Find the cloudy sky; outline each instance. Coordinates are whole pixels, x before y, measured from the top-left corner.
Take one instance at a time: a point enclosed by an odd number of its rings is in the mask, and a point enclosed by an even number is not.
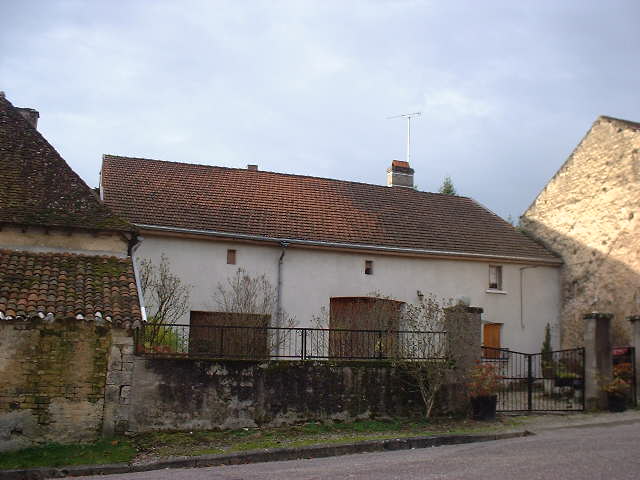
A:
[[[41,112],[40,130],[90,186],[97,185],[102,153],[106,153],[235,167],[256,163],[259,169],[383,184],[390,160],[405,156],[405,122],[386,116],[422,110],[422,116],[413,122],[412,162],[419,190],[435,191],[449,174],[460,194],[471,196],[504,217],[522,213],[600,114],[640,121],[640,27],[640,4],[637,0],[467,1],[433,0],[364,1],[152,0],[110,1],[0,0],[0,88],[15,105],[33,107]]]

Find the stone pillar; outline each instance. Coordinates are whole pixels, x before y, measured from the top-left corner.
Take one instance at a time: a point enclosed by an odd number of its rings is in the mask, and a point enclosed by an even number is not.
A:
[[[626,318],[631,322],[632,330],[632,337],[631,344],[634,348],[635,376],[636,398],[640,398],[640,315],[633,315]]]
[[[108,366],[106,381],[103,426],[102,431],[104,436],[109,436],[126,433],[129,429],[130,392],[131,388],[134,357],[134,341],[131,330],[125,330],[113,327],[112,334],[112,342],[109,353]]]
[[[584,315],[585,326],[584,335],[585,361],[585,400],[587,409],[607,409],[607,394],[601,390],[602,385],[609,382],[612,377],[611,323],[613,318],[613,314],[595,312]]]
[[[444,327],[447,333],[448,351],[455,368],[447,381],[448,385],[446,391],[446,410],[453,412],[467,412],[469,405],[466,385],[471,371],[481,359],[481,320],[482,308],[464,306],[460,305],[447,310]]]

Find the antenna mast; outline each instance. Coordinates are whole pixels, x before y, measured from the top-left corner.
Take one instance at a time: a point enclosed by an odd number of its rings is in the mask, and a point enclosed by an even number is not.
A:
[[[386,119],[407,118],[407,134],[406,155],[406,160],[410,165],[410,154],[411,132],[411,117],[421,116],[421,112],[414,112],[412,113],[404,114],[388,117]]]

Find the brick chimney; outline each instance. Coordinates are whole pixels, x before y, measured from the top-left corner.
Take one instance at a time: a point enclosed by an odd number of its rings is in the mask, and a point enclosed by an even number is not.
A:
[[[39,112],[36,110],[31,108],[15,107],[19,112],[29,123],[34,129],[37,129],[37,125],[39,117]]]
[[[410,167],[407,161],[393,160],[391,165],[387,170],[387,186],[392,187],[397,187],[414,188],[414,170]]]
[[[247,166],[247,170],[252,171],[258,171],[258,165],[256,164],[248,164]]]

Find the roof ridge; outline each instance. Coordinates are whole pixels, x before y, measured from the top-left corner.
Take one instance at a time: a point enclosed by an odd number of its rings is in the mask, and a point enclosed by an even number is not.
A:
[[[393,187],[370,183],[316,176],[272,171],[268,170],[249,170],[245,168],[221,166],[196,163],[180,162],[176,161],[155,159],[142,157],[133,157],[121,155],[103,154],[103,161],[109,158],[147,161],[154,162],[178,165],[193,166],[218,169],[245,172],[250,172],[253,174],[266,174],[299,178],[304,178],[351,184],[364,185],[378,188],[386,190],[393,189]],[[400,187],[404,191],[412,191],[416,193],[436,196],[441,197],[453,197],[470,200],[474,200],[470,197],[462,195],[455,195],[445,194],[438,192],[432,192]]]
[[[597,120],[604,120],[611,121],[622,124],[629,128],[636,129],[640,129],[640,122],[637,122],[629,120],[619,118],[605,115],[600,115]]]

